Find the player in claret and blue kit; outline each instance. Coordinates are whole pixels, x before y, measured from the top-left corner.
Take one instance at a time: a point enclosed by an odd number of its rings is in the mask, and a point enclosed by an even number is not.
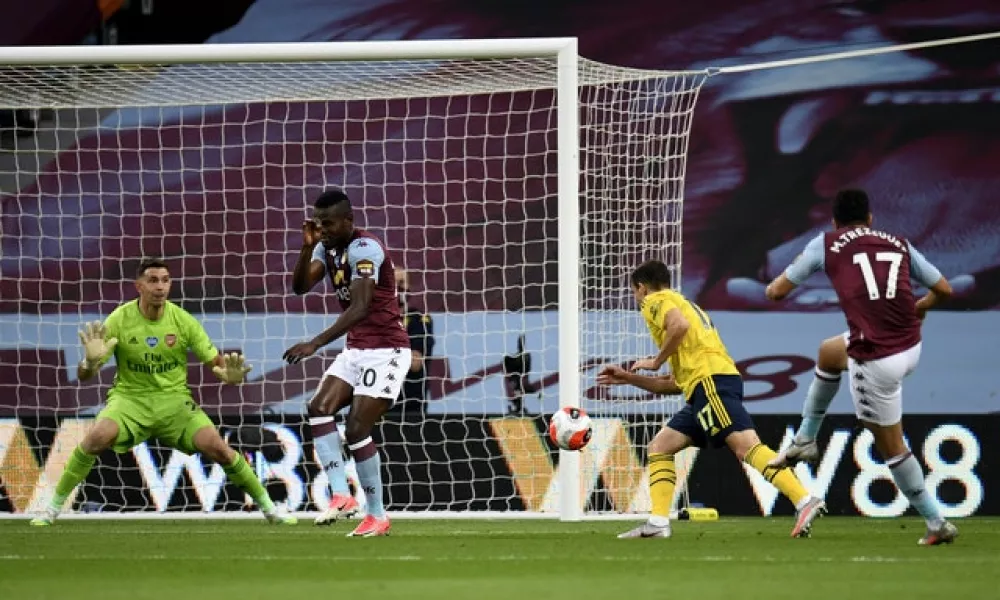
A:
[[[77,368],[80,381],[92,378],[113,355],[117,366],[114,383],[108,393],[108,403],[97,416],[95,425],[73,451],[57,484],[51,505],[44,514],[32,520],[34,526],[52,526],[73,489],[87,477],[100,453],[109,448],[121,454],[152,437],[187,454],[199,453],[205,458],[221,465],[229,479],[252,497],[270,522],[295,525],[295,517],[278,513],[265,489],[244,458],[225,442],[205,412],[195,404],[187,382],[187,359],[189,348],[223,383],[239,385],[251,369],[239,353],[220,354],[199,322],[185,310],[167,300],[171,285],[170,274],[165,263],[157,259],[145,259],[140,263],[135,282],[140,298],[117,307],[103,322],[88,323],[80,334],[86,356]]]
[[[957,528],[943,519],[937,502],[926,488],[922,467],[904,442],[902,426],[902,380],[917,367],[921,349],[921,323],[927,311],[952,292],[949,282],[906,240],[871,227],[872,220],[867,193],[858,189],[838,192],[833,205],[834,231],[817,235],[791,265],[767,287],[767,297],[780,301],[815,272],[824,271],[832,282],[850,330],[842,336],[822,342],[816,377],[808,392],[801,425],[792,444],[771,462],[775,466],[786,466],[802,460],[813,462],[819,457],[815,439],[827,409],[839,387],[840,371],[849,371],[850,389],[857,417],[873,434],[876,448],[889,467],[896,485],[927,522],[927,534],[918,541],[922,545],[950,544],[957,536]],[[914,302],[911,277],[929,289],[928,294]]]
[[[354,458],[360,484],[365,493],[368,515],[349,536],[371,537],[389,534],[390,525],[383,503],[379,453],[371,437],[373,427],[398,398],[411,362],[410,342],[403,326],[395,284],[394,266],[382,242],[375,235],[354,226],[351,203],[343,191],[333,190],[321,194],[314,204],[313,219],[303,224],[304,243],[293,274],[293,291],[304,295],[328,274],[343,312],[334,324],[311,340],[292,346],[283,356],[290,363],[295,363],[346,334],[345,348],[326,371],[308,407],[313,439],[331,485],[332,496],[329,507],[315,522],[325,524],[358,512],[359,506],[349,492],[339,433],[332,417],[344,407],[350,406],[345,429],[347,446]]]

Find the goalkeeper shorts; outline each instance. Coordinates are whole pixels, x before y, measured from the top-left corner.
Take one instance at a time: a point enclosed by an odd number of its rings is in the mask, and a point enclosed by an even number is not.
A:
[[[107,406],[97,415],[97,419],[109,419],[115,422],[119,428],[118,434],[112,448],[116,453],[125,453],[135,446],[153,438],[168,446],[190,455],[197,452],[193,443],[194,434],[201,429],[216,426],[203,410],[189,397],[178,397],[137,400],[126,396],[114,396],[109,399]]]

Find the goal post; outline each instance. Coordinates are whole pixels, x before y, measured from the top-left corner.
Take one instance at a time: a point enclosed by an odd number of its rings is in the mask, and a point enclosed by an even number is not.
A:
[[[557,56],[558,200],[557,254],[559,258],[558,275],[558,322],[559,358],[558,366],[560,386],[559,408],[581,405],[580,382],[580,303],[581,297],[579,261],[580,257],[579,156],[579,114],[577,40],[572,38]],[[561,504],[559,508],[560,518],[569,521],[579,520],[584,512],[581,485],[582,474],[578,452],[559,450]]]
[[[650,257],[667,261],[680,287],[683,186],[694,107],[707,71],[646,71],[596,63],[578,56],[576,38],[482,40],[0,48],[0,109],[44,110],[36,135],[0,151],[3,248],[0,259],[0,512],[19,514],[44,506],[69,451],[100,408],[112,371],[108,366],[97,384],[76,382],[77,327],[132,298],[129,270],[142,254],[167,258],[176,279],[171,298],[199,318],[221,350],[242,350],[257,369],[241,388],[221,388],[196,365],[189,366],[196,397],[292,510],[309,512],[325,505],[324,475],[313,458],[303,406],[339,344],[297,368],[280,363],[281,350],[326,326],[335,309],[323,285],[302,299],[287,284],[311,201],[325,186],[345,188],[354,203],[356,224],[382,236],[396,265],[408,269],[422,309],[433,323],[434,347],[426,363],[428,398],[424,423],[384,423],[380,435],[389,510],[406,514],[549,515],[572,521],[598,514],[634,515],[649,510],[643,460],[650,431],[679,407],[678,401],[594,388],[597,366],[646,356],[652,348],[627,286],[630,270]],[[69,512],[238,514],[241,501],[214,466],[151,442],[118,458],[105,456],[76,496]],[[582,453],[556,451],[543,434],[546,415],[563,406],[583,406],[595,419],[595,439]],[[531,369],[508,373],[507,357],[529,356]],[[504,381],[523,377],[517,409]]]

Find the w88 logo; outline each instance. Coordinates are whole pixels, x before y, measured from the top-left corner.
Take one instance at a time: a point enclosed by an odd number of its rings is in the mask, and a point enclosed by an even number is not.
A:
[[[984,498],[984,484],[975,471],[981,455],[980,442],[973,433],[959,424],[947,423],[936,427],[929,432],[923,442],[923,456],[929,471],[925,479],[927,491],[935,497],[945,517],[967,517],[973,515],[980,507]],[[902,515],[910,505],[907,499],[896,487],[893,499],[888,502],[878,502],[872,497],[871,488],[874,482],[882,480],[892,484],[893,478],[889,467],[873,458],[874,439],[870,431],[864,430],[859,435],[854,445],[854,459],[859,471],[852,484],[850,491],[852,499],[859,512],[866,516],[883,517],[894,517]],[[961,498],[948,502],[941,496],[939,488],[948,480],[959,484],[963,491]],[[946,442],[955,444],[959,452],[955,458],[948,460],[942,454],[942,447]]]

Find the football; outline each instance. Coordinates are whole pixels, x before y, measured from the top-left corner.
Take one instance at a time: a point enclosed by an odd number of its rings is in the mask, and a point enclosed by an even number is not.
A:
[[[588,444],[592,436],[592,426],[591,419],[584,410],[574,407],[565,407],[553,414],[550,419],[549,428],[549,437],[558,447],[565,450],[576,451],[580,450]]]

